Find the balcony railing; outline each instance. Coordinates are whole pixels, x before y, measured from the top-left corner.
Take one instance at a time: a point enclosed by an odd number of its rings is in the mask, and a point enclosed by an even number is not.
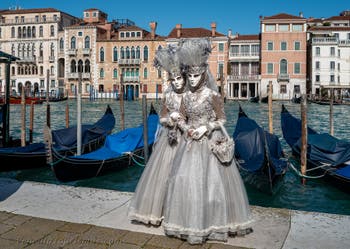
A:
[[[54,62],[55,60],[55,56],[49,56],[49,62]]]
[[[77,52],[77,50],[75,49],[68,49],[67,54],[68,52],[68,55],[72,56],[76,56]]]
[[[259,79],[259,75],[228,75],[227,77],[228,81],[236,80],[247,81],[255,81]]]
[[[142,62],[141,61],[140,59],[119,59],[118,62],[119,64],[124,65],[138,65]]]
[[[312,44],[337,44],[338,42],[338,38],[334,37],[324,37],[322,38],[312,38]]]
[[[38,58],[38,63],[43,63],[43,58],[44,57],[40,56]]]
[[[277,81],[289,81],[290,77],[289,78],[289,74],[278,74]]]
[[[82,54],[85,55],[90,55],[90,48],[83,48],[82,50]]]
[[[140,78],[139,76],[124,76],[123,78],[124,82],[139,82]]]
[[[73,73],[68,73],[67,76],[69,79],[78,79],[79,77],[79,73],[77,72]],[[91,75],[91,73],[87,72],[81,74],[83,80],[84,79],[90,79]]]
[[[35,63],[36,61],[36,57],[34,56],[30,56],[28,57],[24,57],[22,58],[17,62],[22,63]]]
[[[60,18],[58,17],[47,17],[45,18],[25,18],[24,20],[18,19],[11,19],[3,18],[5,19],[0,19],[0,24],[19,24],[36,23],[54,22],[59,22]]]

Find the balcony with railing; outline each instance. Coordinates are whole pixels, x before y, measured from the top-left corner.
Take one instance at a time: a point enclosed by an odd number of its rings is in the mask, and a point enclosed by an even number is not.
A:
[[[70,56],[76,56],[77,54],[77,49],[68,49],[67,54]]]
[[[123,79],[124,82],[139,82],[140,78],[139,76],[124,76]]]
[[[23,63],[35,63],[36,61],[36,57],[34,56],[26,56],[28,57],[23,57],[19,60],[16,62]]]
[[[49,62],[54,62],[55,60],[55,56],[49,56]]]
[[[67,74],[67,78],[72,79],[79,79],[79,73],[77,72],[72,72]],[[91,75],[91,73],[89,72],[83,72],[85,73],[81,73],[81,78],[84,79],[90,79]]]
[[[44,18],[24,18],[24,20],[20,19],[12,19],[4,18],[0,19],[0,24],[18,24],[20,25],[24,24],[41,23],[59,22],[60,20],[60,18],[58,17],[48,17]]]
[[[118,62],[118,64],[123,65],[138,65],[142,62],[141,61],[140,59],[119,59]]]
[[[43,56],[39,56],[38,59],[38,63],[43,63]]]
[[[319,37],[315,38],[312,38],[312,44],[315,45],[335,44],[334,45],[338,44],[338,38],[336,37]]]
[[[228,81],[255,81],[259,80],[259,75],[249,75],[245,74],[247,75],[228,75],[227,77]]]
[[[289,74],[281,73],[283,74],[278,74],[277,79],[278,82],[282,81],[286,81],[289,82],[290,78]]]
[[[229,60],[236,60],[234,61],[241,60],[245,60],[245,61],[249,60],[254,61],[258,61],[260,57],[260,53],[258,52],[230,52],[229,55]]]
[[[83,48],[82,50],[82,54],[85,55],[89,56],[90,54],[91,49],[89,48]]]

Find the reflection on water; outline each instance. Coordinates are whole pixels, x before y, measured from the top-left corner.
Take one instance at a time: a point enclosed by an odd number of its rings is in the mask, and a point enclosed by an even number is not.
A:
[[[350,215],[350,200],[349,195],[340,191],[322,179],[308,180],[305,186],[301,185],[300,178],[290,170],[286,174],[279,192],[273,196],[266,195],[248,186],[247,188],[250,204],[257,205],[311,211],[327,212]],[[64,183],[69,185],[111,189],[122,191],[134,191],[143,168],[139,166],[134,166],[127,169],[91,179]],[[120,109],[119,102],[111,100],[92,102],[83,100],[83,123],[93,123],[102,116],[108,103],[116,116],[116,125],[114,132],[120,130]],[[0,173],[0,177],[11,177],[22,181],[27,180],[60,184],[49,168]],[[310,104],[308,108],[308,123],[311,127],[320,132],[329,132],[329,106]],[[348,139],[350,132],[349,126],[350,116],[350,106],[336,105],[333,112],[335,137]],[[278,135],[285,152],[290,155],[291,151],[282,137],[280,122],[281,105],[285,104],[288,110],[295,116],[300,116],[300,105],[287,102],[273,102],[273,122],[274,133]],[[263,127],[268,130],[268,105],[245,102],[240,102],[246,114]],[[131,127],[142,123],[142,105],[140,100],[132,102],[125,102],[125,127]],[[51,103],[51,120],[53,129],[65,128],[65,109],[67,102]],[[46,117],[46,104],[35,106],[34,140],[42,141],[42,130]],[[229,133],[233,133],[237,118],[238,108],[238,102],[228,101],[225,105],[227,120],[226,126]],[[21,110],[20,106],[12,105],[11,110],[11,135],[19,138]],[[75,100],[68,100],[70,125],[76,124],[76,104]],[[156,109],[160,112],[160,102],[152,101]],[[149,109],[151,101],[147,103]],[[29,116],[29,106],[27,112]],[[29,118],[27,122],[29,128]]]

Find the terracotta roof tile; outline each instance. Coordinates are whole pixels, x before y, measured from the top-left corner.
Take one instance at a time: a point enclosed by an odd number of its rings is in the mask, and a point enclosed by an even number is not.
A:
[[[350,31],[350,27],[329,26],[312,26],[314,27],[310,27],[308,31]]]
[[[239,40],[260,40],[260,35],[240,35],[238,36],[233,39],[234,41]]]
[[[38,13],[55,12],[63,12],[53,8],[35,8],[33,9],[23,9],[9,10],[5,10],[1,11],[1,14],[21,14]]]
[[[305,18],[298,16],[296,16],[284,13],[279,13],[281,14],[277,14],[272,16],[264,17],[263,20],[278,19],[301,19],[299,20],[305,19]]]
[[[350,16],[334,16],[329,18],[328,18],[323,21],[348,21],[350,20]]]
[[[211,37],[212,35],[211,30],[206,29],[202,28],[181,28],[181,37],[179,38],[186,38],[205,37]],[[177,29],[175,28],[169,33],[168,38],[178,38],[177,35]],[[215,32],[215,35],[218,36],[226,36],[218,32]]]

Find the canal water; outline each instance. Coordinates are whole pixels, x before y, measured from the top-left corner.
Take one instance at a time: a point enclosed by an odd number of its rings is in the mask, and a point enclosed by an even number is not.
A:
[[[271,196],[258,191],[246,185],[250,204],[268,207],[286,208],[298,210],[324,212],[350,215],[350,195],[339,190],[322,179],[308,179],[305,186],[301,185],[300,178],[290,169],[284,179],[281,187],[275,195]],[[49,167],[36,169],[5,172],[0,172],[0,177],[7,177],[23,181],[27,180],[31,181],[108,189],[123,191],[134,191],[144,168],[136,165],[120,171],[89,179],[65,183],[61,183],[56,180]],[[116,124],[114,132],[120,131],[120,109],[119,102],[112,100],[100,100],[92,102],[83,99],[83,123],[93,123],[101,117],[107,105],[110,105],[116,117]],[[53,129],[65,128],[66,104],[69,108],[70,125],[76,124],[76,104],[75,100],[51,103],[51,120]],[[329,132],[329,107],[315,104],[308,104],[308,123],[311,127],[320,132]],[[334,128],[335,136],[342,139],[350,140],[350,106],[340,105],[334,107]],[[273,102],[273,122],[274,133],[278,135],[284,150],[288,154],[292,153],[283,138],[280,125],[280,117],[281,105],[284,104],[293,115],[300,117],[300,105],[287,102]],[[246,114],[263,127],[268,130],[268,108],[267,104],[258,103],[240,102]],[[142,123],[142,101],[125,102],[125,127],[132,127]],[[46,117],[46,104],[35,106],[34,117],[35,115],[34,136],[35,141],[42,141],[42,132]],[[226,127],[229,133],[233,134],[238,114],[238,101],[227,101],[225,105],[227,120]],[[11,136],[20,138],[20,127],[21,107],[17,105],[11,105]],[[159,112],[162,105],[159,100],[148,101],[148,109],[152,103]],[[29,128],[29,107],[27,107],[27,123]]]

